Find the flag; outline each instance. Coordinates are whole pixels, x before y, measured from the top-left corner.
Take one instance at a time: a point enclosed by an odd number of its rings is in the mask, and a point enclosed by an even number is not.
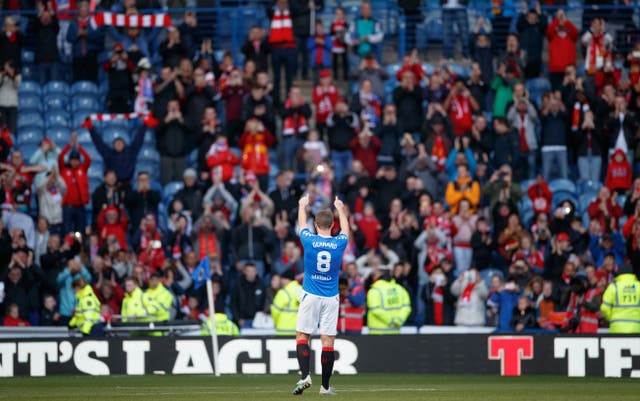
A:
[[[192,279],[194,282],[194,287],[196,290],[200,288],[206,281],[206,280],[210,278],[211,273],[210,272],[210,268],[209,259],[206,255],[198,265],[192,274]]]

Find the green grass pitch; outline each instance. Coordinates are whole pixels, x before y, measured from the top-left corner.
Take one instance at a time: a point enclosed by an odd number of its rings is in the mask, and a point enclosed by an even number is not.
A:
[[[640,379],[571,378],[543,376],[534,376],[514,378],[502,378],[494,376],[370,374],[361,374],[353,376],[334,376],[332,383],[338,393],[336,399],[352,401],[360,400],[411,401],[439,400],[490,401],[509,400],[527,401],[576,400],[584,401],[597,400],[640,400]],[[185,376],[160,375],[129,377],[120,376],[102,377],[76,376],[55,376],[43,378],[0,378],[0,400],[84,400],[94,401],[113,400],[152,401],[171,400],[257,400],[261,401],[295,399],[314,399],[323,398],[318,393],[321,377],[313,376],[314,385],[298,398],[290,393],[298,377],[293,375],[237,375],[218,378],[207,376]]]

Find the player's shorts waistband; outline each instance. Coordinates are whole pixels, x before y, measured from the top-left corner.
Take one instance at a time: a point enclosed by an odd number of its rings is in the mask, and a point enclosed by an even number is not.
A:
[[[315,294],[305,290],[303,290],[302,293],[302,299],[307,296],[311,296],[323,299],[332,299],[338,296],[339,294],[340,293],[335,293],[337,294],[329,296],[319,295]]]

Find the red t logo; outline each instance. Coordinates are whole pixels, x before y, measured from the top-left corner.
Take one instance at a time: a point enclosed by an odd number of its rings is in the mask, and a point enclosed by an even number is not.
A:
[[[491,360],[501,360],[501,376],[521,376],[521,360],[529,360],[533,358],[533,336],[492,336],[488,338],[488,358]]]

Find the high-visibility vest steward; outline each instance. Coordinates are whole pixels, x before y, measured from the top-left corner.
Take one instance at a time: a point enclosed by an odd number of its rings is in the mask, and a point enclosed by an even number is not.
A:
[[[302,291],[302,287],[297,281],[293,280],[277,292],[275,297],[271,306],[271,315],[273,319],[277,335],[295,335],[298,311],[300,303],[300,295]]]
[[[76,294],[78,302],[74,312],[74,315],[69,323],[69,327],[78,327],[81,332],[86,335],[90,333],[92,326],[96,323],[100,321],[100,302],[96,296],[91,286],[87,284]]]
[[[149,311],[153,321],[157,322],[170,320],[171,316],[171,309],[173,301],[173,295],[164,285],[160,284],[155,289],[149,288],[145,294],[153,306]]]
[[[405,322],[411,311],[411,304],[409,294],[402,286],[397,284],[394,280],[389,281],[382,279],[378,279],[371,287],[367,295],[367,324],[369,328],[369,334],[399,334],[400,328]]]
[[[151,299],[138,287],[130,294],[125,294],[122,305],[121,312],[123,322],[146,322],[150,321],[152,315],[149,310],[156,310],[152,305]]]
[[[219,336],[239,336],[239,328],[234,322],[230,320],[226,314],[222,313],[215,313],[215,320],[216,334]],[[202,323],[201,332],[200,334],[204,336],[207,335],[211,335],[211,328],[212,330],[211,321],[211,316],[206,321]]]
[[[601,310],[604,316],[610,322],[610,332],[615,333],[636,334],[640,333],[640,283],[634,274],[620,274],[607,288],[603,296],[603,301],[601,306]]]

